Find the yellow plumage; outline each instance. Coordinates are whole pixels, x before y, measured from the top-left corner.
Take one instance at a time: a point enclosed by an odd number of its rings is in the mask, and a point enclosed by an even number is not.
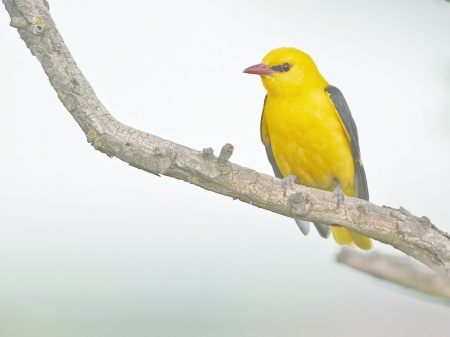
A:
[[[340,183],[341,188],[346,196],[356,196],[354,160],[350,143],[351,137],[332,100],[329,93],[325,90],[330,84],[322,77],[312,59],[306,54],[294,48],[280,48],[272,51],[263,59],[263,64],[257,66],[267,69],[248,73],[261,74],[262,82],[267,91],[267,95],[261,125],[261,136],[264,143],[270,145],[276,165],[283,176],[297,175],[303,185],[329,191],[333,191],[337,187],[336,180]],[[356,245],[363,249],[372,249],[371,239],[342,227],[331,227],[332,234],[336,242],[341,245],[352,246]]]

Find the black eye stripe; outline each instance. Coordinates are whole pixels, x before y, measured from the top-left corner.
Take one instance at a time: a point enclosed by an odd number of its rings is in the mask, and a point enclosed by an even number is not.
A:
[[[276,72],[286,72],[290,70],[291,66],[289,63],[285,63],[282,65],[276,65],[271,67],[272,70]]]
[[[270,68],[274,71],[279,72],[283,72],[282,67],[281,65],[275,65],[277,66],[273,66]]]

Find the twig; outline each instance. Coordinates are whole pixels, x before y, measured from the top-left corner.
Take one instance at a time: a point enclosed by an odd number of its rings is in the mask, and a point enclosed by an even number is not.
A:
[[[405,256],[404,257],[380,254],[375,252],[367,253],[363,253],[345,248],[338,254],[336,258],[339,263],[345,264],[353,268],[376,277],[382,279],[428,294],[445,298],[450,299],[450,278],[437,274],[427,267]]]

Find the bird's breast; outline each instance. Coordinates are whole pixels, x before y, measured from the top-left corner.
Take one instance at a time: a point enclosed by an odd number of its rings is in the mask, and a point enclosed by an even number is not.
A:
[[[280,97],[272,98],[268,96],[264,110],[263,122],[267,129],[272,149],[277,165],[284,176],[294,174],[298,176],[304,185],[331,191],[335,188],[334,178],[338,179],[345,194],[354,196],[354,165],[349,140],[333,104],[325,91],[292,98]]]

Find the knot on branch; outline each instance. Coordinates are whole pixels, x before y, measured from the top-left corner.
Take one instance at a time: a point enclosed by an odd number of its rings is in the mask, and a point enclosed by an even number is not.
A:
[[[435,228],[435,227],[428,218],[424,216],[420,218],[412,215],[409,211],[401,207],[399,210],[392,209],[390,212],[391,216],[395,219],[396,223],[396,228],[397,232],[403,235],[405,239],[408,237],[413,238],[416,240],[419,238],[431,228]]]
[[[172,152],[171,150],[164,147],[161,147],[157,146],[156,148],[155,146],[154,152],[155,156],[163,158],[167,157],[171,157],[172,156]]]
[[[430,244],[425,238],[430,234],[429,229],[435,227],[428,218],[424,216],[420,218],[415,216],[411,216],[405,217],[398,216],[398,212],[391,211],[391,214],[395,220],[397,233],[402,237],[404,241],[410,244],[419,246],[424,247]]]
[[[37,16],[35,16],[31,25],[33,28],[33,33],[36,34],[42,34],[45,28],[46,24],[46,23],[43,17]]]
[[[218,156],[217,163],[218,169],[222,174],[226,174],[230,172],[230,168],[231,166],[229,162],[228,161],[232,154],[233,154],[234,146],[228,143],[222,147],[219,157]]]
[[[370,206],[365,204],[361,204],[356,207],[357,209],[360,213],[360,214],[367,215],[370,213]]]
[[[13,17],[10,22],[10,26],[14,28],[22,28],[26,26],[27,26],[28,22],[24,17]]]
[[[172,150],[171,148],[161,147],[156,147],[154,152],[156,157],[157,157],[157,164],[158,172],[165,175],[167,171],[171,169],[172,165],[176,163],[177,157],[177,153]]]
[[[412,216],[412,213],[403,207],[400,207],[398,210],[403,214],[408,216]]]
[[[296,216],[304,217],[308,215],[311,207],[313,204],[313,202],[306,192],[298,192],[291,194],[291,195],[288,200],[289,208],[295,217]]]
[[[421,216],[423,217],[419,218],[419,221],[422,225],[423,226],[427,228],[436,228],[431,222],[429,218],[425,216]]]
[[[214,150],[210,147],[208,148],[204,148],[202,151],[202,155],[203,159],[208,160],[212,160],[216,159],[216,156],[214,154]]]

